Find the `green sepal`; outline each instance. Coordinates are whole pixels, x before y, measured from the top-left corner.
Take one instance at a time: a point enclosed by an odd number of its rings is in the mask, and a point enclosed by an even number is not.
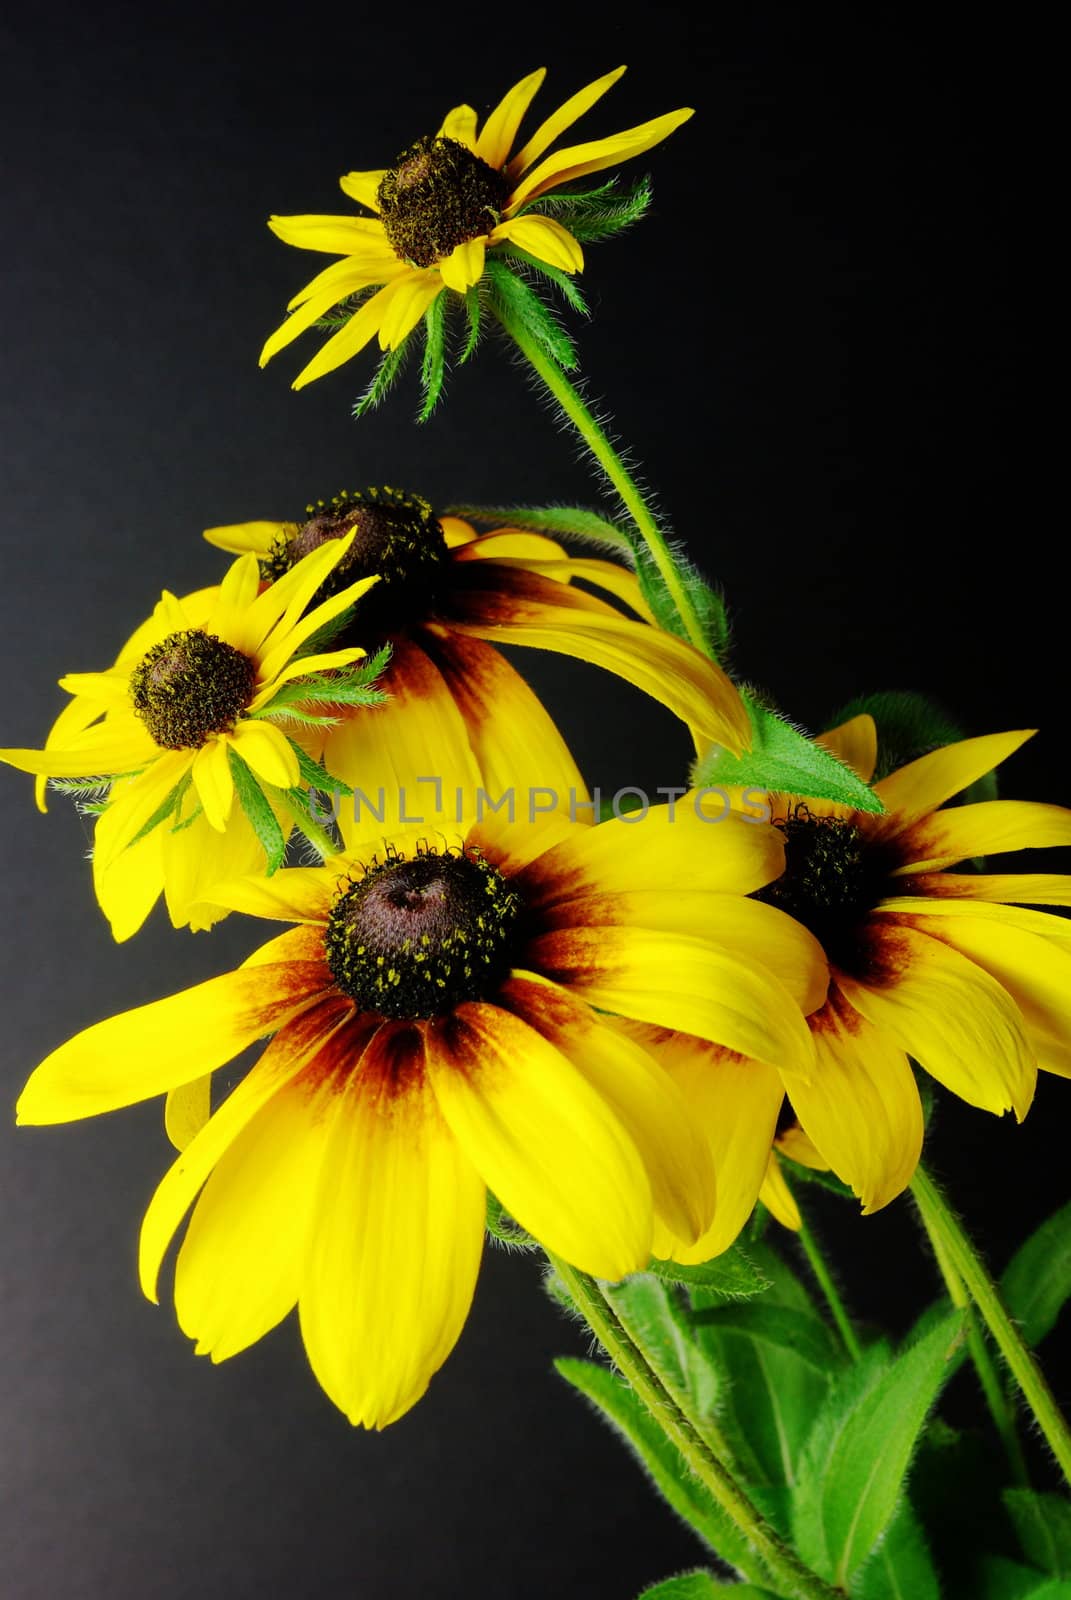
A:
[[[691,1411],[705,1417],[714,1415],[718,1403],[721,1386],[719,1373],[693,1335],[690,1323],[690,1310],[677,1289],[651,1274],[635,1274],[617,1284],[604,1286],[604,1294],[629,1336],[641,1350],[669,1391],[684,1397]]]
[[[943,746],[961,741],[966,737],[965,731],[938,703],[915,691],[882,691],[856,698],[841,710],[831,722],[832,727],[866,712],[874,719],[877,733],[877,761],[873,781],[877,782],[902,766]],[[964,799],[973,802],[996,798],[997,782],[995,773],[987,773],[964,790]]]
[[[389,662],[391,650],[389,643],[360,663],[337,669],[314,672],[305,677],[292,679],[281,686],[271,700],[250,715],[252,719],[267,720],[284,715],[302,721],[301,706],[306,705],[349,706],[368,706],[382,704],[387,698],[386,692],[374,686]]]
[[[341,850],[340,837],[334,817],[325,817],[319,809],[314,811],[310,794],[297,787],[291,789],[274,791],[288,809],[296,827],[321,864]]]
[[[1060,1495],[1036,1492],[1028,1489],[1014,1488],[1005,1491],[1002,1498],[1015,1527],[1023,1553],[1031,1563],[1043,1572],[1059,1578],[1071,1579],[1071,1504]]]
[[[586,298],[572,275],[534,256],[511,243],[498,248],[497,253],[501,256],[515,261],[530,274],[536,274],[545,278],[556,287],[570,306],[581,315],[587,317],[590,313]]]
[[[192,773],[188,771],[171,790],[157,809],[128,842],[124,849],[128,850],[138,843],[158,826],[180,810],[182,801],[192,784]]]
[[[872,1346],[859,1363],[845,1370],[817,1415],[800,1463],[793,1503],[793,1528],[801,1558],[828,1580],[846,1589],[868,1561],[897,1511],[907,1473],[931,1408],[948,1376],[963,1341],[964,1317],[957,1310],[892,1360],[880,1346]]]
[[[82,778],[48,778],[47,787],[62,795],[70,797],[84,797],[88,799],[106,799],[112,785],[118,780],[114,776],[87,776]]]
[[[651,1258],[647,1271],[662,1280],[688,1288],[710,1291],[731,1300],[744,1299],[763,1294],[769,1287],[769,1281],[737,1245],[704,1264],[688,1265]]]
[[[537,1241],[508,1215],[495,1195],[487,1189],[485,1222],[486,1230],[494,1240],[510,1249],[530,1251],[540,1248]],[[574,1309],[570,1300],[569,1307]]]
[[[250,768],[232,745],[228,745],[227,752],[229,766],[237,797],[259,843],[264,850],[267,859],[266,876],[271,877],[284,862],[286,851],[286,838],[267,798]]]
[[[352,788],[330,773],[327,769],[308,754],[294,739],[286,736],[298,762],[302,780],[309,788],[329,795],[336,793],[350,798],[354,792]]]
[[[856,1600],[942,1600],[941,1585],[924,1531],[908,1500],[902,1499],[885,1535],[851,1591]]]
[[[726,607],[722,597],[707,581],[682,550],[671,543],[674,567],[700,625],[707,654],[722,663],[728,655],[731,634]],[[636,551],[636,570],[641,592],[659,626],[664,630],[690,640],[691,635],[648,547],[641,544]]]
[[[346,630],[354,620],[358,606],[354,603],[323,624],[312,634],[307,637],[294,653],[292,659],[297,660],[326,652]]]
[[[823,1188],[843,1199],[852,1200],[858,1199],[850,1188],[831,1171],[809,1167],[792,1159],[778,1149],[777,1159],[785,1168],[787,1177]]]
[[[641,1592],[637,1600],[716,1600],[723,1596],[735,1600],[777,1600],[772,1591],[749,1584],[723,1583],[715,1580],[711,1574],[700,1570],[665,1579]]]
[[[381,404],[395,386],[404,368],[411,346],[412,334],[397,347],[384,353],[370,383],[353,404],[352,417],[358,419]]]
[[[491,300],[499,306],[507,322],[513,322],[565,371],[575,371],[579,363],[573,342],[558,320],[555,311],[545,302],[536,289],[526,282],[503,261],[488,255],[485,262],[485,275]]]
[[[424,399],[418,414],[418,422],[425,422],[430,417],[442,395],[445,373],[445,332],[446,296],[440,292],[425,311],[424,320],[425,344],[421,367],[421,382]]]
[[[617,180],[613,179],[593,190],[574,193],[563,192],[542,196],[530,203],[543,214],[552,215],[582,243],[598,242],[612,237],[641,220],[649,208],[653,198],[650,180],[644,176],[629,190],[622,191]],[[517,214],[523,214],[525,207]]]
[[[848,766],[762,704],[746,687],[740,691],[752,725],[752,749],[735,757],[718,745],[695,762],[691,782],[699,788],[743,787],[784,792],[790,795],[834,801],[864,812],[879,814],[884,810],[879,797]]]
[[[690,1471],[681,1455],[632,1390],[608,1369],[593,1362],[567,1357],[555,1360],[555,1368],[566,1381],[586,1398],[630,1447],[672,1509],[724,1560],[736,1568],[749,1563],[749,1548],[745,1538]]]
[[[508,527],[555,536],[574,537],[609,551],[631,555],[632,543],[622,526],[585,508],[569,506],[513,506],[453,505],[448,508],[448,513],[475,523],[496,527]]]
[[[1017,1323],[1022,1336],[1029,1345],[1037,1345],[1053,1328],[1064,1304],[1071,1295],[1071,1202],[1042,1223],[1017,1251],[1003,1273],[1000,1283],[1001,1294],[1008,1312]]]
[[[479,285],[473,285],[463,296],[463,305],[466,321],[466,334],[458,356],[458,365],[464,365],[472,356],[478,347],[482,330],[482,310],[481,291]]]

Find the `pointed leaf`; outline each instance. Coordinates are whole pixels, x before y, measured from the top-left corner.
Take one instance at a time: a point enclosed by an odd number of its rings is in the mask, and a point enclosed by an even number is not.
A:
[[[906,1498],[901,1503],[874,1555],[865,1567],[857,1585],[852,1591],[857,1600],[942,1600],[940,1583],[923,1529]]]
[[[282,864],[286,851],[286,839],[268,800],[248,765],[232,746],[228,746],[227,755],[236,793],[243,810],[267,856],[266,875],[271,877]]]
[[[683,1305],[678,1290],[650,1274],[636,1274],[605,1290],[606,1296],[629,1335],[642,1349],[669,1390],[684,1397],[701,1417],[713,1416],[718,1401],[719,1383],[718,1373],[695,1338],[688,1308]]]
[[[883,808],[876,794],[846,765],[764,706],[749,692],[741,691],[752,726],[752,748],[741,756],[732,756],[718,745],[697,761],[693,770],[693,782],[700,787],[757,787],[805,797],[831,800],[866,812],[880,813]]]
[[[956,1311],[889,1365],[880,1352],[848,1370],[832,1391],[816,1421],[801,1465],[800,1484],[792,1514],[800,1555],[822,1575],[844,1587],[865,1563],[896,1511],[912,1456],[930,1409],[948,1375],[963,1336],[963,1316]]]
[[[1071,1584],[1066,1580],[1048,1577],[1034,1569],[1000,1557],[984,1556],[976,1571],[970,1600],[1071,1600]]]
[[[449,514],[492,527],[507,527],[578,538],[595,545],[628,555],[633,549],[628,535],[623,527],[586,508],[570,506],[515,506],[453,505],[447,508]]]
[[[604,1366],[573,1358],[559,1358],[554,1365],[562,1377],[588,1399],[617,1433],[625,1440],[673,1510],[724,1560],[736,1568],[748,1563],[748,1548],[744,1537],[691,1473],[685,1461],[631,1389]]]
[[[700,624],[708,653],[717,661],[723,660],[729,649],[730,633],[727,611],[723,599],[681,550],[673,546],[674,566]],[[671,594],[647,547],[643,545],[637,549],[636,566],[641,591],[657,622],[666,631],[690,640],[690,633]]]
[[[1003,1496],[1004,1503],[1015,1525],[1022,1550],[1030,1562],[1044,1572],[1060,1578],[1071,1579],[1071,1504],[1061,1496],[1024,1489],[1006,1490]]]
[[[1000,1288],[1007,1310],[1019,1324],[1021,1333],[1028,1344],[1037,1345],[1054,1326],[1062,1307],[1071,1294],[1071,1202],[1039,1226],[1015,1254],[1001,1278]]]
[[[648,1270],[658,1278],[693,1289],[705,1289],[729,1299],[740,1299],[762,1294],[768,1287],[768,1282],[762,1273],[737,1245],[707,1263],[691,1266],[652,1258]]]
[[[715,1330],[719,1329],[746,1335],[755,1341],[792,1354],[822,1374],[830,1374],[843,1364],[845,1358],[842,1348],[827,1325],[810,1314],[760,1301],[754,1303],[721,1306],[693,1314],[694,1324]]]
[[[773,1592],[750,1584],[725,1583],[715,1580],[712,1575],[704,1571],[694,1571],[664,1580],[642,1592],[637,1600],[717,1600],[721,1597],[729,1597],[733,1600],[777,1600]]]
[[[421,369],[421,381],[424,399],[417,418],[421,422],[428,420],[441,397],[445,373],[445,331],[446,295],[438,294],[424,315],[425,346]]]

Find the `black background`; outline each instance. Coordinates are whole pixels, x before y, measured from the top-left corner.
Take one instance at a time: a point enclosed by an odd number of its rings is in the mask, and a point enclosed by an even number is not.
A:
[[[1062,694],[1065,601],[1053,571],[1054,529],[1040,486],[1046,434],[1035,384],[1038,285],[1033,250],[1036,66],[1046,42],[918,10],[715,7],[705,21],[664,6],[629,24],[596,9],[204,8],[57,5],[2,27],[8,187],[0,211],[4,276],[2,742],[37,744],[64,698],[53,682],[64,670],[101,668],[165,585],[180,592],[217,579],[222,561],[197,536],[205,524],[295,514],[308,498],[379,481],[407,484],[435,500],[596,500],[586,468],[500,347],[454,375],[444,413],[417,430],[412,386],[358,425],[347,414],[371,367],[358,362],[295,397],[287,384],[314,346],[308,338],[259,374],[255,355],[292,294],[322,263],[270,238],[267,214],[347,209],[334,180],[347,169],[380,166],[465,98],[483,111],[534,64],[551,68],[539,114],[623,59],[632,70],[582,128],[587,138],[689,103],[697,117],[651,157],[657,208],[633,236],[588,252],[595,323],[580,330],[584,369],[698,560],[725,583],[737,620],[737,665],[813,728],[858,691],[891,687],[931,690],[971,733],[1036,724],[1044,731],[1005,771],[1005,794],[1065,800]],[[5,1591],[23,1600],[203,1596],[623,1597],[702,1556],[618,1446],[551,1373],[550,1358],[584,1344],[544,1298],[532,1259],[490,1253],[461,1345],[416,1411],[382,1436],[353,1432],[314,1385],[292,1323],[222,1369],[194,1359],[165,1306],[142,1301],[133,1275],[137,1222],[169,1155],[155,1104],[67,1128],[4,1132],[0,1169],[0,1445]],[[8,773],[1,784],[5,1100],[47,1050],[87,1023],[225,969],[264,936],[233,918],[210,939],[174,934],[158,915],[134,943],[117,950],[91,898],[84,824],[60,799],[45,820],[32,811],[30,780]],[[995,1263],[1065,1197],[1064,1084],[1046,1081],[1025,1127],[943,1104],[930,1149]],[[630,689],[586,669],[526,652],[522,663],[560,721],[592,783],[677,782],[688,754],[681,729]],[[932,1281],[904,1202],[871,1219],[820,1210],[854,1308],[906,1328]]]

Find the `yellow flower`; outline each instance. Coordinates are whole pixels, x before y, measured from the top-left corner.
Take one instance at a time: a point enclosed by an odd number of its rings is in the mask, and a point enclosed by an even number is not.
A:
[[[524,1228],[576,1267],[612,1281],[647,1265],[655,1218],[689,1240],[706,1228],[715,1202],[709,1160],[683,1100],[659,1064],[607,1022],[610,1011],[717,1040],[752,1057],[809,1071],[814,1050],[794,993],[811,987],[823,961],[813,939],[787,916],[745,897],[780,871],[784,845],[774,829],[732,818],[717,825],[665,809],[587,829],[548,818],[540,830],[487,822],[455,845],[353,865],[291,870],[222,887],[217,896],[235,910],[299,924],[259,949],[239,970],[91,1027],[55,1051],[32,1075],[17,1106],[20,1123],[54,1123],[93,1115],[197,1083],[265,1034],[275,1035],[251,1071],[194,1136],[157,1189],[141,1228],[140,1269],[144,1292],[155,1300],[161,1262],[189,1207],[197,1202],[175,1266],[176,1315],[198,1350],[218,1361],[249,1347],[297,1306],[309,1362],[328,1395],[356,1425],[383,1427],[415,1404],[455,1343],[471,1303],[480,1258],[487,1187]],[[676,902],[685,889],[705,910],[685,935],[677,931]],[[771,956],[779,976],[750,957],[756,939]]]
[[[1071,811],[1054,805],[999,800],[944,806],[1019,748],[1032,734],[1019,731],[964,740],[922,756],[875,784],[886,813],[876,816],[833,804],[770,795],[771,815],[786,840],[786,872],[759,895],[795,918],[818,938],[829,962],[829,992],[808,1017],[817,1059],[806,1077],[679,1036],[654,1042],[708,1136],[719,1187],[719,1210],[712,1230],[692,1247],[664,1237],[655,1242],[684,1262],[702,1260],[726,1248],[746,1219],[763,1183],[785,1092],[810,1148],[858,1195],[867,1214],[887,1204],[909,1184],[921,1152],[924,1119],[909,1056],[961,1100],[1000,1115],[1010,1109],[1021,1121],[1030,1107],[1038,1068],[1071,1078],[1071,921],[1022,906],[1071,905],[1071,876],[950,871],[984,854],[1071,844]],[[869,782],[876,764],[876,729],[872,718],[863,714],[822,737],[822,742]],[[681,919],[697,914],[682,901]]]
[[[265,342],[261,365],[348,298],[375,289],[294,380],[296,389],[337,368],[377,337],[382,350],[398,348],[444,289],[463,294],[483,277],[486,251],[509,244],[568,275],[583,270],[583,254],[578,240],[557,220],[530,208],[563,186],[636,157],[659,143],[693,114],[683,108],[613,136],[551,152],[551,146],[621,78],[623,66],[586,86],[549,116],[518,151],[513,150],[521,122],[545,76],[545,68],[532,73],[511,89],[478,130],[476,112],[466,104],[449,111],[435,136],[420,139],[401,155],[393,168],[351,173],[339,180],[344,193],[375,216],[312,215],[271,218],[269,226],[285,243],[341,257],[317,276],[290,302],[291,317]]]
[[[231,552],[253,552],[268,575],[287,572],[290,561],[345,534],[355,535],[334,582],[379,572],[382,581],[360,608],[356,621],[364,644],[389,640],[394,655],[382,681],[390,698],[384,706],[358,709],[327,733],[322,759],[331,771],[378,803],[382,785],[383,830],[390,835],[405,826],[403,807],[445,827],[475,813],[475,793],[482,788],[495,800],[512,789],[522,810],[538,791],[569,810],[572,792],[583,805],[588,791],[557,729],[533,692],[493,645],[531,645],[602,666],[653,696],[688,724],[702,749],[715,742],[737,751],[750,741],[750,725],[738,692],[722,670],[687,642],[620,612],[570,581],[589,582],[646,616],[635,575],[608,561],[576,557],[541,535],[504,528],[481,536],[460,517],[436,517],[426,500],[387,489],[345,496],[309,509],[303,524],[263,521],[206,530],[207,540]],[[345,805],[338,819],[348,845],[367,834]],[[448,781],[437,803],[432,777]]]
[[[361,579],[309,611],[310,602],[349,548],[344,540],[319,549],[263,593],[257,560],[249,554],[234,562],[221,585],[179,600],[168,591],[107,672],[69,674],[59,684],[74,697],[56,721],[44,749],[1,749],[0,760],[37,776],[37,800],[43,811],[46,779],[103,779],[108,801],[94,828],[94,890],[118,940],[129,938],[139,928],[163,891],[174,926],[209,927],[222,913],[202,903],[203,891],[222,878],[265,869],[264,840],[235,798],[235,775],[256,787],[277,822],[284,795],[302,782],[295,746],[271,719],[271,701],[285,684],[314,672],[345,667],[366,654],[360,646],[300,657],[304,641],[373,586],[374,578]]]

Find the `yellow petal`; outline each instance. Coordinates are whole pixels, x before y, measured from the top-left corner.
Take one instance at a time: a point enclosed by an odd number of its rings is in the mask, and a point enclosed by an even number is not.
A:
[[[327,1138],[340,1103],[340,1084],[331,1073],[308,1072],[278,1089],[245,1124],[219,1158],[197,1202],[176,1261],[175,1304],[180,1327],[196,1342],[197,1352],[219,1362],[248,1347],[281,1321],[297,1303],[312,1214]]]
[[[877,761],[877,730],[873,717],[868,714],[861,714],[823,733],[815,740],[848,766],[865,782],[871,782]]]
[[[424,1075],[419,1032],[389,1023],[370,1041],[359,1070],[351,1075],[330,1133],[307,1250],[300,1295],[301,1329],[310,1363],[325,1391],[355,1425],[382,1428],[407,1411],[420,1397],[457,1340],[471,1304],[482,1247],[486,1188],[444,1123]]]
[[[95,673],[69,673],[59,680],[59,687],[72,695],[84,695],[106,707],[116,706],[128,708],[130,704],[130,675],[126,671],[114,671]]]
[[[945,746],[906,765],[879,782],[875,788],[890,816],[885,830],[898,833],[915,821],[933,811],[1005,760],[1032,736],[1036,730],[1020,730],[1011,732],[969,739]]]
[[[301,1016],[276,1036],[257,1062],[173,1164],[157,1188],[143,1219],[139,1244],[139,1277],[143,1293],[155,1303],[160,1266],[174,1233],[218,1161],[262,1106],[309,1064],[325,1063],[325,1077],[336,1071],[338,1063],[331,1045],[347,1033],[349,1009],[336,997]],[[241,975],[251,985],[272,968],[261,966]]]
[[[932,898],[1001,903],[1015,903],[1028,906],[1048,905],[1071,906],[1071,875],[1055,874],[955,874],[943,872],[901,878],[901,886],[908,895],[926,897],[932,907]]]
[[[896,842],[903,863],[898,874],[932,871],[975,856],[1071,844],[1071,810],[1056,805],[1010,800],[998,800],[958,806],[933,813],[900,834]]]
[[[651,1188],[639,1153],[615,1112],[558,1049],[518,1018],[490,1004],[465,1004],[450,1018],[428,1028],[428,1064],[436,1097],[446,1120],[469,1159],[511,1215],[546,1246],[582,1270],[614,1282],[647,1263],[652,1229]]]
[[[699,1264],[729,1249],[752,1212],[764,1180],[784,1092],[780,1077],[773,1068],[693,1038],[632,1025],[628,1031],[645,1043],[675,1082],[689,1110],[693,1122],[706,1140],[716,1176],[717,1202],[712,1224],[694,1243],[678,1235],[657,1243],[669,1258],[688,1264]]]
[[[66,748],[41,750],[16,748],[0,749],[0,761],[25,772],[50,777],[72,777],[105,776],[136,771],[155,759],[160,753],[159,748],[143,726],[132,718],[118,726],[109,720],[72,739]]]
[[[328,622],[361,600],[379,581],[378,575],[358,579],[310,610],[291,624],[284,618],[266,643],[258,666],[258,677],[265,686],[251,704],[254,709],[262,699],[267,700],[278,684],[287,680],[283,675],[286,664],[307,640]],[[366,652],[359,649],[348,654],[344,651],[329,653],[337,656],[332,666],[344,666],[347,659],[357,659]],[[328,549],[342,541],[328,541],[321,549]],[[304,671],[316,670],[305,665]]]
[[[526,76],[509,91],[489,115],[478,138],[475,150],[476,156],[497,171],[505,165],[521,122],[531,102],[544,80],[547,69],[540,68]]]
[[[800,1212],[775,1155],[771,1151],[765,1177],[759,1193],[759,1199],[782,1226],[797,1231],[802,1227],[802,1220]]]
[[[377,332],[381,349],[386,350],[397,348],[417,325],[430,305],[441,293],[444,280],[435,272],[420,273],[415,271],[395,284],[395,292],[386,304],[379,321]]]
[[[715,1205],[715,1177],[707,1147],[676,1084],[647,1049],[623,1032],[608,1026],[589,1009],[558,987],[518,971],[503,987],[498,1002],[517,1014],[566,1056],[603,1100],[612,1108],[639,1151],[649,1178],[656,1213],[675,1235],[691,1243],[710,1225]]]
[[[459,243],[449,255],[438,263],[443,283],[452,290],[462,295],[481,278],[484,270],[486,238],[482,236]],[[400,342],[392,333],[389,342],[393,345]]]
[[[880,984],[838,974],[838,984],[851,1006],[914,1058],[939,1081],[965,1101],[1000,1115],[1012,1108],[1021,1121],[1032,1102],[1036,1073],[1020,1012],[1004,988],[980,968],[939,941],[901,923],[884,936],[879,952],[884,970]]]
[[[234,802],[234,786],[229,764],[228,749],[230,741],[225,734],[212,737],[198,750],[192,765],[193,783],[209,824],[220,832],[225,829]]]
[[[94,857],[97,873],[103,873],[112,865],[164,803],[171,792],[191,768],[190,751],[159,751],[156,760],[134,779],[120,781],[111,788],[108,808],[98,818],[94,833]]]
[[[355,536],[354,530],[342,538],[328,540],[301,559],[280,578],[266,587],[246,612],[240,634],[236,633],[230,643],[258,658],[258,678],[264,680],[263,656],[269,654],[291,631],[303,616],[316,591],[347,553]]]
[[[697,939],[646,929],[609,926],[565,929],[537,936],[525,952],[525,966],[577,992],[596,1007],[641,1021],[695,1035],[771,1065],[806,1074],[813,1061],[813,1044],[800,1010],[783,986],[770,974],[734,954]]]
[[[522,204],[576,179],[621,163],[645,152],[661,142],[693,115],[692,108],[682,108],[611,137],[567,148],[549,157],[525,176],[512,193],[510,210],[514,210]]]
[[[259,358],[261,368],[275,355],[351,294],[370,286],[368,274],[361,265],[347,263],[348,271],[335,275],[316,292],[303,292],[296,308],[265,342]],[[343,338],[356,349],[373,336],[377,329],[384,296],[396,286],[397,277],[359,308],[321,350],[317,361]],[[329,370],[347,357],[339,357],[339,361],[332,361],[323,370]],[[383,281],[378,273],[374,272],[371,282]]]
[[[214,608],[207,625],[209,632],[228,641],[239,628],[245,613],[257,596],[261,583],[259,561],[255,553],[247,552],[231,565],[219,588]]]
[[[19,1123],[54,1123],[78,1119],[140,1102],[217,1069],[256,1039],[276,1030],[287,1018],[306,1008],[323,982],[322,964],[288,963],[229,973],[168,998],[126,1012],[92,1026],[58,1048],[32,1073],[18,1104]]]
[[[284,790],[300,786],[301,772],[296,753],[282,732],[269,722],[244,720],[238,724],[231,739],[237,752],[259,778],[269,784]]]
[[[259,557],[266,557],[276,543],[286,539],[297,531],[297,523],[260,520],[233,525],[223,525],[203,530],[203,538],[215,547],[237,554],[250,552]]]
[[[164,823],[136,844],[126,848],[105,868],[99,853],[94,852],[93,863],[94,891],[116,942],[125,942],[140,930],[160,895],[164,880],[162,834],[171,823]]]
[[[619,80],[626,70],[624,65],[587,85],[565,102],[541,124],[532,137],[510,162],[507,169],[510,176],[515,178],[521,175],[547,150],[554,141],[583,115]]]
[[[825,1008],[810,1020],[818,1057],[807,1084],[790,1084],[792,1105],[806,1133],[824,1160],[861,1200],[864,1214],[875,1212],[900,1194],[910,1181],[922,1151],[923,1118],[917,1087],[905,1053],[887,1033],[871,1025],[836,993]]]
[[[211,1114],[211,1074],[206,1074],[201,1077],[171,1089],[166,1096],[164,1119],[167,1136],[178,1151],[182,1151],[188,1146],[208,1121]]]
[[[342,327],[330,337],[292,383],[292,388],[299,390],[318,378],[336,369],[361,351],[378,333],[394,297],[401,287],[410,282],[411,269],[406,268],[403,274],[387,283],[359,307]],[[262,354],[261,365],[267,358]]]
[[[376,219],[331,215],[300,215],[296,216],[271,216],[267,225],[283,242],[299,248],[309,249],[342,256],[358,255],[370,245],[382,247],[385,237],[382,223]]]
[[[462,144],[475,154],[477,132],[477,113],[470,105],[459,105],[448,112],[439,128],[437,136],[452,139]]]
[[[380,169],[372,171],[351,172],[340,178],[339,182],[343,192],[356,201],[374,211],[378,212],[378,189],[387,169]]]
[[[409,269],[394,253],[384,240],[378,243],[370,240],[358,255],[347,256],[331,263],[306,284],[288,301],[287,309],[292,312],[314,297],[321,303],[324,295],[332,291],[338,303],[359,290],[386,284],[405,275]]]
[[[529,560],[540,561],[570,561],[562,547],[544,535],[524,530],[500,529],[487,534],[475,537],[460,548],[455,558],[459,562],[487,559],[521,559],[526,565]]]
[[[490,236],[491,244],[507,240],[537,259],[570,274],[582,271],[584,264],[583,251],[578,241],[563,225],[550,218],[533,213],[526,213],[522,216],[502,222],[495,227]]]
[[[344,862],[340,861],[328,867],[288,867],[269,878],[251,876],[216,884],[212,888],[212,898],[220,905],[249,915],[278,920],[314,924],[325,923],[331,904],[340,888],[347,882]]]
[[[265,849],[240,806],[233,807],[225,832],[216,831],[203,811],[177,830],[166,824],[156,831],[161,841],[164,888],[169,915],[174,927],[189,927],[195,931],[207,929],[227,914],[227,907],[215,905],[209,894],[215,883],[265,870]],[[290,831],[291,821],[273,806],[285,837]],[[185,806],[192,811],[196,798],[190,794]]]

